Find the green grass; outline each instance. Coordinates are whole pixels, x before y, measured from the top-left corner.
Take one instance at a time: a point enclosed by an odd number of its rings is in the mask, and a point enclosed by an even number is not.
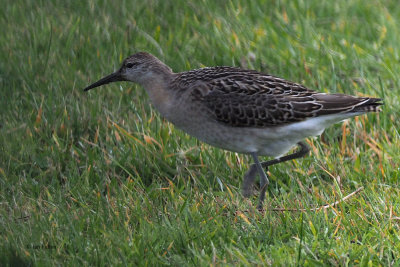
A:
[[[400,8],[397,1],[338,0],[334,1],[192,1],[69,1],[5,0],[0,11],[0,261],[8,264],[61,265],[171,265],[175,266],[334,265],[400,265],[400,191],[399,172],[400,152],[399,117],[400,71]],[[216,149],[191,138],[161,118],[150,104],[143,88],[129,83],[117,83],[84,93],[82,88],[118,67],[123,58],[138,51],[147,51],[159,57],[176,71],[215,65],[233,65],[260,70],[298,82],[316,90],[382,97],[385,103],[381,114],[372,114],[330,127],[320,139],[309,139],[313,153],[309,157],[271,167],[269,171],[268,210],[263,214],[255,210],[257,197],[247,200],[239,194],[242,177],[251,161],[249,157]],[[309,209],[337,201],[362,186],[364,190],[336,207],[317,212],[275,212],[272,208]]]

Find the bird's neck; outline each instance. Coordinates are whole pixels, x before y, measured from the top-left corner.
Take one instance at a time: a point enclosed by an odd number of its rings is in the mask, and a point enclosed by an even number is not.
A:
[[[169,89],[170,84],[173,79],[175,74],[168,68],[162,71],[152,71],[146,75],[148,77],[143,77],[141,84],[144,88],[149,96],[152,103],[156,108],[163,116],[167,116],[167,114],[172,103],[172,97],[171,93]]]

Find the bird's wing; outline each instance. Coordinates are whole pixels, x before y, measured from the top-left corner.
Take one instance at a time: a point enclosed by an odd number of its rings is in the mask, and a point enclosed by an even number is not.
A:
[[[215,67],[185,72],[180,78],[181,88],[191,86],[191,95],[193,100],[198,102],[210,115],[215,120],[234,127],[263,127],[278,126],[300,121],[313,117],[338,113],[374,111],[371,105],[379,106],[379,99],[361,98],[340,94],[326,94],[313,91],[299,84],[259,72],[229,67]]]

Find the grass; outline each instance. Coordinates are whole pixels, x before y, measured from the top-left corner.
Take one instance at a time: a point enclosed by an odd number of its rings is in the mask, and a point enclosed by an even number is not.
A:
[[[0,261],[12,265],[106,265],[157,266],[301,265],[305,266],[332,265],[399,265],[400,251],[399,121],[400,35],[400,9],[397,1],[338,0],[334,1],[154,1],[51,1],[18,0],[6,2],[0,10],[0,107]],[[312,147],[312,156],[269,168],[268,210],[263,214],[255,211],[256,197],[246,201],[240,194],[240,184],[250,161],[250,157],[217,149],[202,143],[174,128],[152,108],[143,89],[130,83],[118,83],[84,93],[80,89],[118,67],[123,58],[137,51],[148,51],[162,59],[176,71],[215,65],[235,65],[271,73],[322,91],[381,97],[386,102],[382,112],[361,117],[330,127],[321,138],[307,140]],[[312,208],[336,201],[362,186],[364,190],[336,207],[316,212],[275,212],[273,208]]]

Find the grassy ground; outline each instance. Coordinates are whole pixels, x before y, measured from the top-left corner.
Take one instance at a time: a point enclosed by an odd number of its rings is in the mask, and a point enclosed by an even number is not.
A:
[[[5,0],[0,11],[0,237],[0,261],[13,264],[124,265],[222,266],[229,265],[400,265],[400,225],[399,148],[400,8],[397,1],[338,0],[334,1],[192,1],[71,1]],[[256,197],[246,201],[240,194],[240,183],[250,161],[249,157],[216,149],[189,137],[161,118],[150,105],[143,88],[127,83],[118,83],[84,93],[81,89],[118,67],[123,58],[137,51],[148,51],[161,58],[176,71],[215,65],[235,65],[259,70],[284,77],[321,91],[384,97],[383,112],[360,117],[329,128],[321,138],[307,140],[312,147],[312,156],[269,168],[268,212],[260,213],[255,210]],[[336,201],[361,187],[365,189],[336,207],[318,211],[309,210]],[[298,209],[305,208],[305,212],[273,211],[274,208]]]

